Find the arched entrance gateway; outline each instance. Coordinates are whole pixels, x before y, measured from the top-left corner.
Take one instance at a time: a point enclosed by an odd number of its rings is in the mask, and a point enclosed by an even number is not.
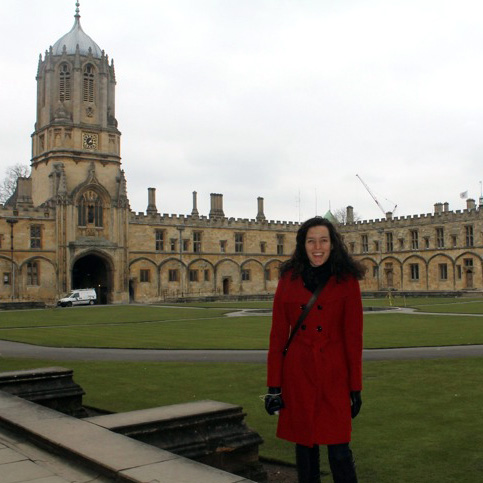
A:
[[[91,253],[81,257],[75,261],[72,270],[72,289],[85,288],[95,288],[99,304],[106,304],[111,301],[112,283],[112,273],[110,265],[106,259],[96,254]]]

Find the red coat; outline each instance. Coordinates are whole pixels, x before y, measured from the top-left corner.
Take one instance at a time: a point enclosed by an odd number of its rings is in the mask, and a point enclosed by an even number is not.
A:
[[[284,275],[279,282],[274,300],[269,352],[267,385],[271,387],[281,387],[285,408],[280,411],[277,432],[277,437],[305,445],[346,443],[350,441],[351,432],[350,391],[362,390],[362,306],[359,282],[352,276],[337,282],[334,276],[330,278],[301,327],[296,334],[285,357],[282,352],[290,333],[302,311],[301,306],[308,303],[312,293],[304,287],[301,276],[292,281],[290,272]]]

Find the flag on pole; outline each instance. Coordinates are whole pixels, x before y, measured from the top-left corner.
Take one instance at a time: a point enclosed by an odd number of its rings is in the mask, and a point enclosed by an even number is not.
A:
[[[460,193],[460,198],[464,199],[468,198],[468,192],[467,190],[465,191]]]

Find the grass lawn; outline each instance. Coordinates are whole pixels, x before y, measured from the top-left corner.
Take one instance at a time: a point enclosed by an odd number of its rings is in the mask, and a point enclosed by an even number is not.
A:
[[[269,316],[227,317],[223,315],[234,309],[137,306],[79,307],[75,308],[0,312],[0,338],[2,339],[41,345],[63,347],[97,347],[171,349],[267,349],[271,320]],[[406,314],[394,311],[387,313],[365,313],[364,348],[408,347],[468,344],[483,344],[483,317],[431,314]]]
[[[406,482],[473,483],[480,480],[483,473],[483,422],[480,415],[481,386],[474,381],[483,380],[483,358],[454,360],[400,361],[392,362],[369,362],[364,364],[363,408],[359,417],[354,420],[353,446],[361,482]],[[274,437],[277,418],[267,416],[257,395],[265,393],[265,369],[264,365],[244,364],[130,363],[39,361],[15,359],[0,359],[2,371],[55,365],[73,368],[75,380],[88,392],[83,400],[86,404],[114,411],[125,411],[203,399],[212,399],[242,405],[247,414],[247,424],[261,434],[265,441],[260,450],[262,456],[293,463],[293,446]],[[324,456],[321,464],[327,469]]]

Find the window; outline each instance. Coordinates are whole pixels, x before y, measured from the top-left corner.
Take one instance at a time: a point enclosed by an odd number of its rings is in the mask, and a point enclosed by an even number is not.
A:
[[[355,251],[355,242],[351,242],[350,241],[349,246],[350,253],[354,253]]]
[[[410,231],[411,241],[411,247],[414,251],[415,250],[419,249],[419,235],[417,230],[412,230]]]
[[[430,247],[430,238],[427,236],[425,236],[424,239],[425,249],[429,249]]]
[[[71,100],[71,81],[70,66],[66,63],[62,63],[60,67],[59,78],[59,100],[62,102]]]
[[[457,265],[456,267],[457,271],[457,279],[461,280],[462,276],[462,269],[461,265]]]
[[[464,260],[464,266],[467,267],[473,267],[473,259],[471,258],[467,258],[465,259]]]
[[[196,253],[201,253],[202,246],[201,243],[202,233],[200,232],[193,232],[193,251]]]
[[[226,251],[226,247],[227,241],[225,240],[220,240],[220,251],[221,253],[225,253]]]
[[[183,250],[184,252],[188,252],[189,250],[189,246],[190,240],[183,240]]]
[[[205,269],[204,272],[204,281],[208,282],[211,279],[210,272],[208,269]]]
[[[402,237],[398,239],[399,243],[399,249],[402,250],[404,249],[404,237],[403,239]]]
[[[84,67],[83,76],[83,98],[84,102],[94,102],[94,68],[92,64],[88,64]]]
[[[270,281],[271,279],[271,274],[270,269],[265,269],[265,279],[266,281]]]
[[[28,262],[27,265],[27,285],[31,285],[38,286],[39,284],[39,267],[38,262]]]
[[[9,272],[4,272],[3,275],[3,284],[6,285],[10,285],[11,283],[11,273]]]
[[[173,253],[174,252],[176,251],[176,247],[177,241],[176,239],[170,239],[170,249]]]
[[[84,193],[80,200],[78,208],[78,222],[79,226],[93,225],[96,227],[103,227],[103,208],[101,200],[95,191],[89,190]]]
[[[140,272],[140,282],[150,282],[150,270],[148,269],[141,269]]]
[[[440,280],[447,280],[448,278],[448,268],[447,264],[443,263],[445,264],[439,264],[439,276]]]
[[[441,228],[436,228],[436,242],[437,248],[444,248],[444,228],[440,227]]]
[[[241,233],[235,233],[235,252],[238,253],[242,253],[244,250],[244,235]]]
[[[168,274],[168,281],[171,282],[177,282],[179,279],[179,271],[176,269],[169,269]]]
[[[378,278],[379,272],[379,267],[377,266],[373,266],[373,278]]]
[[[266,242],[262,241],[261,243],[260,241],[260,252],[262,253],[266,253]]]
[[[369,251],[368,234],[367,236],[366,234],[361,236],[361,241],[362,253],[366,253]]]
[[[392,232],[388,232],[387,234],[386,232],[386,251],[388,252],[392,252],[393,250],[393,234]]]
[[[164,230],[156,230],[155,233],[155,250],[158,251],[163,251],[164,249]]]
[[[30,248],[39,249],[41,248],[41,225],[31,225],[30,228]]]
[[[451,235],[452,242],[452,246],[453,248],[457,247],[457,236],[455,235]]]
[[[277,255],[283,255],[284,249],[284,235],[277,235]]]
[[[415,281],[419,280],[419,264],[410,264],[410,276],[411,280]]]
[[[466,238],[465,236],[466,243],[466,247],[473,247],[474,245],[474,236],[473,225],[466,225],[465,228],[465,232]]]
[[[189,270],[189,281],[192,282],[198,282],[199,278],[199,271],[197,270],[191,269],[193,270]]]
[[[243,269],[241,272],[241,277],[242,281],[250,281],[250,270],[248,269]]]
[[[381,251],[380,250],[380,242],[378,241],[374,241],[374,250],[377,252]]]

